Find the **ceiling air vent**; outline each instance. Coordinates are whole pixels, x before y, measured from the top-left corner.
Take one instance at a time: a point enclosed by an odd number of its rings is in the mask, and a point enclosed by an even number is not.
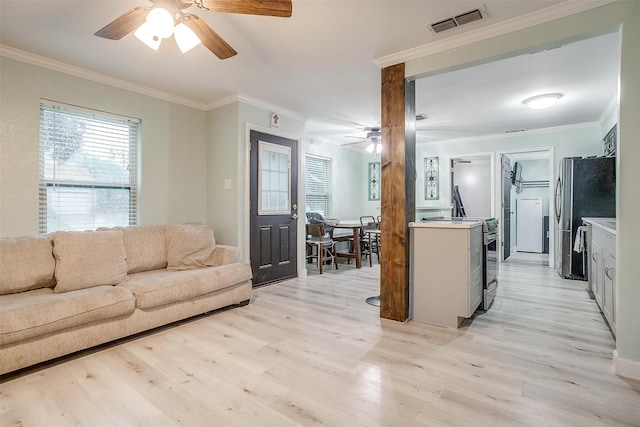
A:
[[[486,11],[482,8],[478,8],[440,21],[433,23],[429,25],[433,32],[437,33],[479,20],[480,20],[486,17]]]

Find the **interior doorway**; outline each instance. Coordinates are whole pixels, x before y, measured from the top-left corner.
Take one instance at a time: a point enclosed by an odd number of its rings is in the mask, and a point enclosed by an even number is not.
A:
[[[492,174],[493,168],[491,152],[490,153],[477,154],[458,156],[451,158],[451,180],[450,178],[453,207],[451,217],[461,216],[485,218],[493,216],[492,209],[494,199]],[[459,202],[461,206],[457,208]]]
[[[530,151],[500,152],[501,164],[509,166],[510,171],[505,170],[503,175],[510,175],[510,185],[501,185],[501,200],[510,200],[508,204],[502,203],[501,222],[504,226],[500,236],[503,262],[554,267],[554,218],[551,214],[555,208],[555,201],[553,195],[553,157],[552,148]]]

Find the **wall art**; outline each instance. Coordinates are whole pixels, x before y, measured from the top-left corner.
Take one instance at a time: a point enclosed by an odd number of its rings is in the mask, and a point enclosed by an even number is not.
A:
[[[424,159],[425,173],[425,200],[439,200],[439,157],[429,157]]]
[[[368,165],[368,201],[375,201],[380,200],[380,162],[370,162]]]

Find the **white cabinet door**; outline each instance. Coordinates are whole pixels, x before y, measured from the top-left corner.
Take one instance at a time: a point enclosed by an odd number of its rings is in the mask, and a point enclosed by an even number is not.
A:
[[[603,250],[599,243],[592,239],[591,246],[591,257],[590,274],[592,281],[592,293],[593,291],[597,303],[602,310],[603,306],[602,298],[603,288],[602,284],[603,278],[603,262],[602,258]]]
[[[616,291],[615,286],[615,270],[616,260],[608,251],[603,251],[603,301],[604,305],[602,308],[605,316],[609,322],[612,331],[615,336],[616,330],[615,295]]]

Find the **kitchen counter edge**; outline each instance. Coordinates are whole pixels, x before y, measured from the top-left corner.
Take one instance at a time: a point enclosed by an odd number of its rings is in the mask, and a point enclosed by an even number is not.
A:
[[[586,217],[582,217],[582,221],[593,225],[598,227],[606,231],[615,235],[616,233],[616,218],[602,218]]]

